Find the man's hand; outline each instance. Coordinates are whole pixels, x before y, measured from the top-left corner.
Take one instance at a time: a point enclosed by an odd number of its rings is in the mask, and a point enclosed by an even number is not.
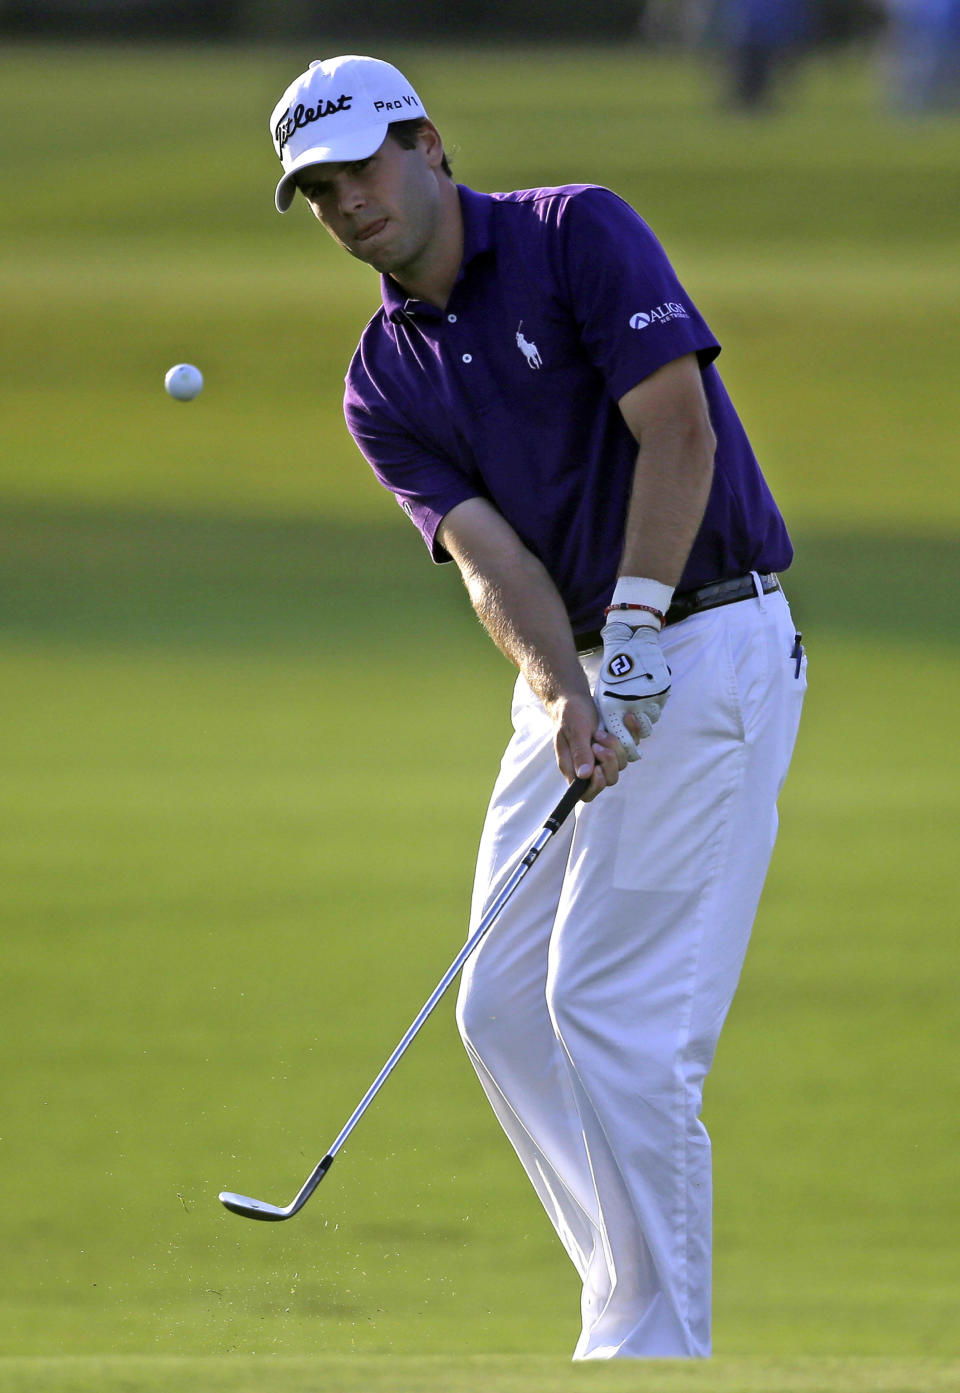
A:
[[[646,626],[635,628],[619,620],[607,624],[602,631],[604,645],[603,660],[593,697],[606,728],[622,745],[630,762],[641,758],[636,741],[649,736],[662,711],[670,691],[670,672],[659,645],[657,629]]]
[[[582,801],[590,802],[604,789],[617,783],[621,771],[627,766],[627,755],[620,741],[603,729],[593,700],[587,694],[564,697],[546,704],[555,726],[555,744],[558,767],[568,780],[590,777],[592,782]]]

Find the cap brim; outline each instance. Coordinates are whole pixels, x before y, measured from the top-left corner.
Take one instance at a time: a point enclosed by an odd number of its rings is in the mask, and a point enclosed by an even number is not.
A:
[[[304,169],[318,164],[341,163],[368,158],[378,150],[386,138],[389,123],[382,122],[350,133],[342,138],[327,145],[319,145],[302,151],[285,172],[277,186],[275,194],[275,203],[279,212],[285,213],[292,204],[297,190],[295,176]]]

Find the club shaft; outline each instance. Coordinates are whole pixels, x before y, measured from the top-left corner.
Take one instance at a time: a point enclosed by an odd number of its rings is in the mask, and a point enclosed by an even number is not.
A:
[[[332,1159],[336,1155],[424,1024],[456,978],[463,966],[494,923],[547,844],[587,789],[590,780],[576,779],[544,824],[539,834],[497,895],[475,930],[469,937],[387,1060],[326,1154]]]
[[[495,921],[544,848],[588,789],[590,779],[575,779],[545,822],[531,846],[498,893],[482,918],[390,1056],[324,1157],[314,1169],[291,1203],[283,1208],[231,1192],[222,1192],[219,1199],[231,1211],[247,1218],[276,1221],[289,1218],[301,1209],[331,1166],[336,1155],[404,1053],[479,943]]]

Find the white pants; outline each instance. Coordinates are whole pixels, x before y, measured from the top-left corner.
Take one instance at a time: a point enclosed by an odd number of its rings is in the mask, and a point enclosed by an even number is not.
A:
[[[464,969],[457,1022],[483,1087],[583,1282],[582,1331],[573,1358],[707,1356],[710,1352],[711,1210],[710,1140],[699,1118],[703,1086],[737,983],[777,831],[776,799],[787,772],[807,679],[793,657],[794,627],[781,592],[700,613],[664,631],[662,643],[673,674],[671,696],[640,761],[560,829]],[[513,704],[514,736],[506,752],[482,834],[472,912],[474,926],[563,791],[548,715],[521,678]],[[600,653],[583,659],[592,683]]]

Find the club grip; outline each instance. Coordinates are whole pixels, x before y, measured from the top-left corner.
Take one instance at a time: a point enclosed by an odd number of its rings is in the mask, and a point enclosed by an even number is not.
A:
[[[587,778],[576,778],[569,786],[565,793],[545,822],[544,827],[553,834],[557,831],[586,792],[590,785],[591,780]]]

